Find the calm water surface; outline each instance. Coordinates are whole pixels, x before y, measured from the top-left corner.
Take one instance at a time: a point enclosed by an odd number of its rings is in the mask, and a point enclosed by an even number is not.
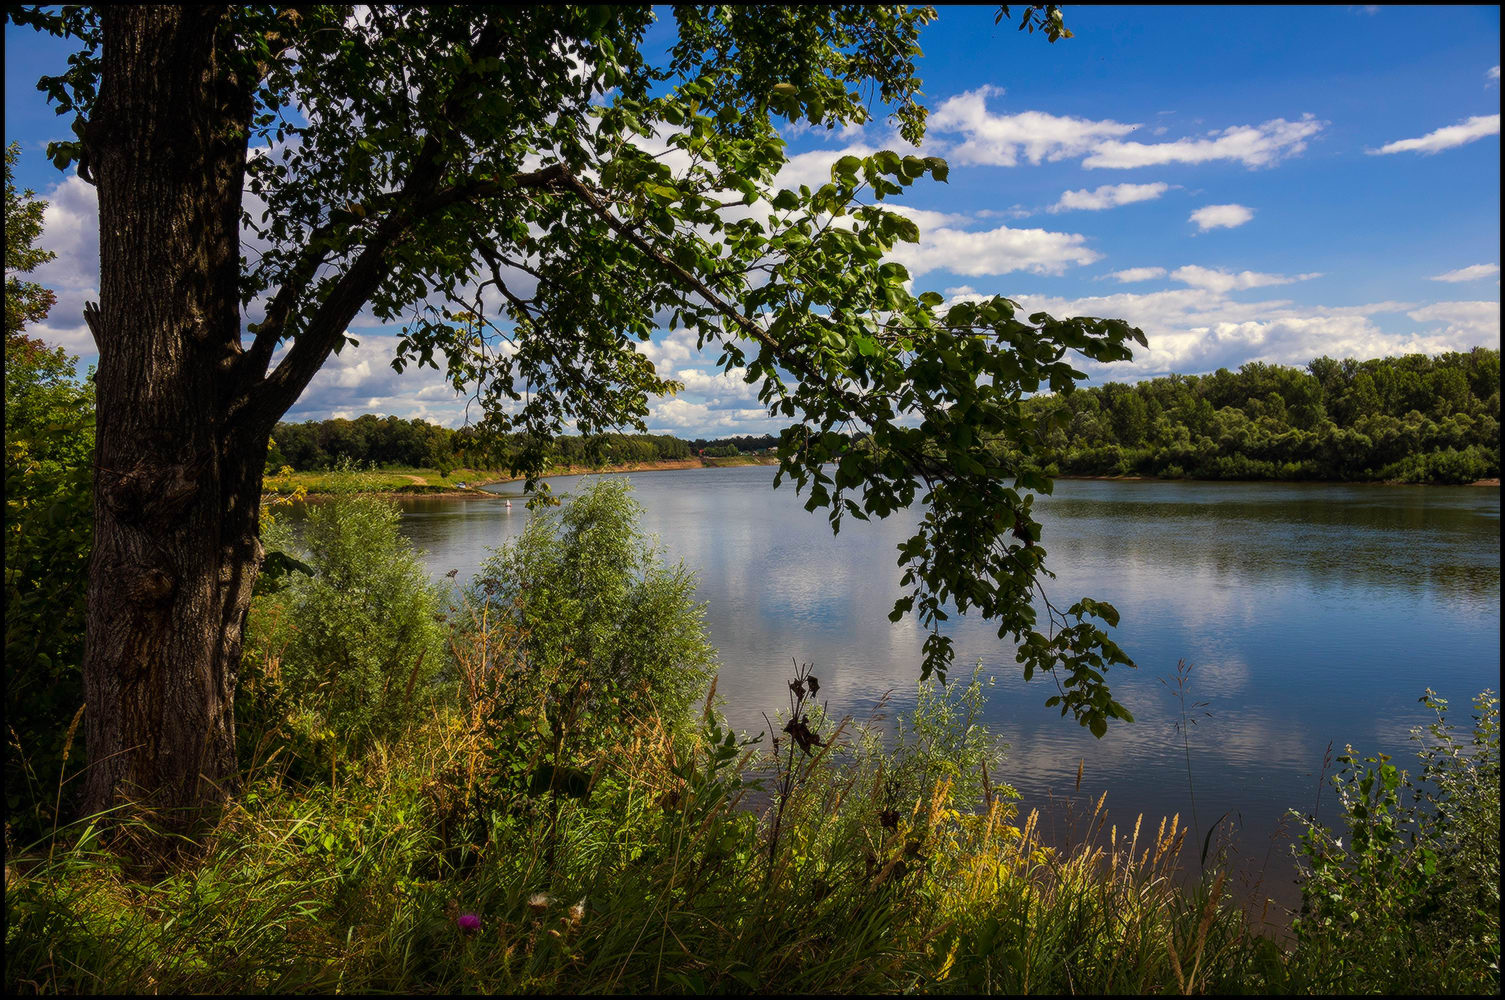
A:
[[[995,679],[986,722],[1011,745],[1006,779],[1053,817],[1110,789],[1109,810],[1119,826],[1176,812],[1189,822],[1193,804],[1203,832],[1225,812],[1238,824],[1238,847],[1253,870],[1269,869],[1262,892],[1288,904],[1293,898],[1288,839],[1271,846],[1287,808],[1313,809],[1327,747],[1387,752],[1414,771],[1407,733],[1429,719],[1418,699],[1428,686],[1451,701],[1456,722],[1466,725],[1473,695],[1500,686],[1500,493],[1494,488],[1061,481],[1054,496],[1036,501],[1054,579],[1046,590],[1058,607],[1086,595],[1113,602],[1123,617],[1115,638],[1139,666],[1109,674],[1116,697],[1136,716],[1098,740],[1042,703],[1055,691],[1048,677],[1024,683],[1009,643],[979,618],[952,617],[958,678],[977,662]],[[785,702],[790,660],[813,663],[832,713],[863,718],[890,692],[889,716],[912,705],[924,632],[912,618],[890,625],[886,616],[900,591],[895,545],[913,531],[913,513],[873,524],[847,520],[834,538],[823,515],[807,513],[790,485],[772,491],[773,468],[636,473],[631,478],[647,531],[660,537],[666,555],[696,570],[711,636],[722,657],[719,690],[734,726],[753,733]],[[404,525],[436,577],[456,568],[462,580],[472,576],[488,549],[519,532],[530,514],[518,500],[406,500]],[[1189,730],[1190,780],[1174,680],[1181,659],[1192,665],[1185,704],[1202,703]],[[552,481],[559,494],[580,488],[578,476]],[[1329,788],[1320,813],[1334,819]]]

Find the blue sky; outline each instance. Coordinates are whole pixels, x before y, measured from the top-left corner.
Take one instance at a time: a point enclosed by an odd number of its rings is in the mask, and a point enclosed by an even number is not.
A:
[[[922,241],[896,255],[914,273],[916,288],[936,288],[952,299],[1002,293],[1033,310],[1123,317],[1144,329],[1150,342],[1133,361],[1109,366],[1079,363],[1093,383],[1234,367],[1251,360],[1300,365],[1319,355],[1362,357],[1500,346],[1500,36],[1498,7],[1161,8],[1065,7],[1073,38],[1053,44],[993,22],[995,7],[947,8],[923,31],[920,72],[931,117],[923,152],[950,161],[949,184],[921,184],[902,202],[922,226]],[[97,297],[97,219],[92,188],[51,168],[40,150],[67,130],[34,89],[36,77],[62,67],[66,45],[7,26],[5,138],[24,145],[17,180],[51,202],[43,242],[60,256],[37,276],[60,294],[53,316],[37,333],[93,361],[93,348],[81,320],[83,301]],[[356,322],[361,346],[333,357],[289,416],[294,419],[393,413],[457,425],[468,410],[432,371],[394,373],[389,366],[395,331]],[[687,385],[676,398],[655,401],[649,429],[691,437],[776,430],[757,405],[752,387],[721,375],[685,334],[664,332],[643,348],[656,365]],[[857,130],[790,129],[786,183],[825,177],[830,163],[847,152],[904,147],[886,121]]]

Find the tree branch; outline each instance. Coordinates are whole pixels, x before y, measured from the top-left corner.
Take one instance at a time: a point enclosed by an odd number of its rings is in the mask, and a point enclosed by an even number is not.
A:
[[[780,343],[733,305],[725,300],[696,276],[671,260],[615,215],[595,194],[590,188],[570,173],[565,172],[561,182],[581,197],[598,217],[602,219],[609,227],[641,252],[693,290],[747,334],[776,353],[781,347]]]
[[[293,305],[303,295],[327,253],[315,238],[330,229],[330,223],[315,233],[294,271],[269,309],[269,323],[258,332],[246,369],[247,377],[254,380],[230,411],[233,417],[241,416],[269,427],[295,402],[345,334],[347,327],[377,288],[386,271],[388,251],[422,218],[459,200],[436,191],[448,159],[445,139],[433,130],[426,137],[408,179],[393,200],[394,210],[379,224],[363,250],[335,284],[283,360],[270,375],[260,379],[256,364],[266,365],[282,335]],[[484,23],[470,53],[472,64],[499,54],[506,38],[495,15]],[[452,120],[453,105],[470,82],[462,78],[449,93],[437,117],[442,123]]]
[[[249,392],[265,376],[270,360],[283,336],[294,307],[307,291],[319,268],[328,257],[329,242],[339,230],[333,223],[326,223],[311,235],[299,260],[269,304],[263,322],[259,324],[252,346],[240,360],[243,384]],[[475,200],[518,189],[554,189],[563,173],[562,165],[553,165],[502,180],[493,178],[475,179],[469,183],[439,190],[426,198],[405,216],[414,222],[457,203]],[[367,205],[365,214],[372,215],[375,206]],[[381,240],[379,234],[368,247]],[[393,199],[383,199],[401,201],[400,195]],[[382,250],[391,244],[390,238]]]

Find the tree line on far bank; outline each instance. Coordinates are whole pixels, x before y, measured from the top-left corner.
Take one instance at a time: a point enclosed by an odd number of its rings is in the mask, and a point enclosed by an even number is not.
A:
[[[267,464],[272,471],[287,466],[298,472],[330,468],[345,462],[386,467],[436,468],[445,473],[454,468],[505,468],[526,443],[521,435],[488,435],[474,427],[448,428],[417,419],[405,420],[394,416],[380,417],[368,414],[353,420],[342,418],[277,424]],[[549,445],[552,465],[600,465],[688,459],[692,453],[689,443],[668,435],[628,434],[603,434],[584,437],[560,435]]]
[[[1363,361],[1317,358],[1303,369],[1255,362],[1203,376],[1170,375],[1129,385],[1113,383],[1060,395],[1035,397],[1026,403],[1054,457],[1053,473],[1069,475],[1137,475],[1199,479],[1373,481],[1464,483],[1500,475],[1500,350],[1476,348],[1432,357],[1416,354]]]
[[[1172,375],[1132,384],[1110,383],[1061,395],[1039,395],[1026,403],[1054,457],[1053,473],[1069,475],[1141,475],[1172,478],[1430,482],[1461,483],[1499,476],[1500,351],[1478,348],[1431,357],[1419,354],[1360,361],[1317,358],[1303,369],[1255,362],[1201,376]],[[305,471],[329,468],[342,462],[441,469],[506,467],[526,443],[517,435],[483,435],[476,427],[448,428],[422,421],[367,415],[352,420],[339,418],[277,425],[269,466]],[[595,466],[736,455],[771,450],[778,442],[773,435],[684,440],[670,435],[604,434],[557,437],[550,445],[555,466]]]
[[[274,471],[286,466],[300,472],[332,468],[346,462],[384,467],[436,468],[445,473],[455,468],[506,468],[527,443],[521,435],[489,435],[472,426],[454,429],[415,419],[367,414],[356,419],[336,418],[277,424],[267,466]],[[777,446],[777,436],[771,435],[685,440],[669,435],[607,433],[594,435],[556,437],[550,444],[551,463],[558,466],[594,466],[679,460],[702,454],[716,458],[769,450]]]

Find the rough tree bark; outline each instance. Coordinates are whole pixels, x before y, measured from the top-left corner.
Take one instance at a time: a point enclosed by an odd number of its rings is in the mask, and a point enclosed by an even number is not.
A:
[[[85,658],[87,769],[85,803],[95,813],[129,803],[182,830],[232,790],[237,776],[233,708],[242,629],[261,555],[258,516],[266,442],[275,415],[231,413],[241,332],[239,296],[241,188],[246,159],[249,100],[216,63],[215,39],[226,9],[219,7],[120,6],[106,12],[99,107],[85,133],[86,172],[97,184],[101,227],[100,306],[86,313],[98,347],[98,417],[94,496],[95,540],[89,572]]]

